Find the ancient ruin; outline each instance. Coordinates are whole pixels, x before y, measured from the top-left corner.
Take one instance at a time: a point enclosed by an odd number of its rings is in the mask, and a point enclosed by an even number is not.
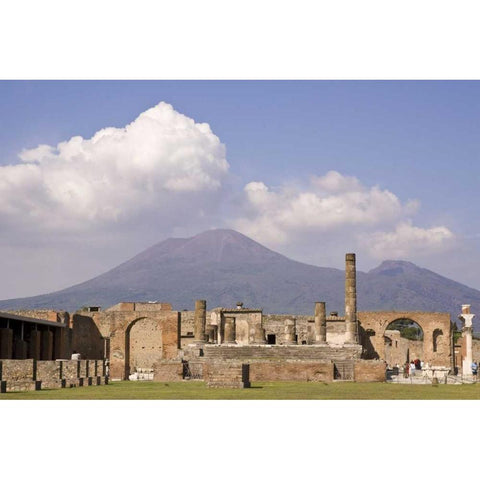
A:
[[[0,376],[3,391],[56,386],[101,384],[111,380],[145,380],[164,381],[203,380],[210,386],[246,387],[253,381],[294,380],[331,382],[336,381],[386,381],[386,368],[396,368],[415,358],[442,371],[453,372],[458,360],[452,342],[452,324],[448,313],[401,311],[357,312],[355,253],[347,253],[345,260],[345,317],[333,311],[328,315],[326,302],[319,301],[312,305],[312,315],[264,315],[261,309],[245,307],[240,301],[234,308],[217,307],[208,311],[206,299],[195,300],[195,311],[174,311],[169,303],[149,302],[123,302],[103,310],[98,307],[89,307],[77,312],[25,311],[0,314]],[[472,316],[465,305],[461,315],[465,323],[466,352],[464,365],[471,363],[471,339],[468,335]],[[422,339],[405,339],[396,326],[399,320],[417,326]],[[72,352],[78,352],[82,360],[71,360]]]

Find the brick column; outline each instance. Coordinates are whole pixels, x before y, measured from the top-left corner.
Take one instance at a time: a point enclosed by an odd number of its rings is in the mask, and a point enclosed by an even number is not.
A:
[[[206,314],[206,300],[196,300],[195,305],[194,328],[194,333],[195,343],[205,343]]]
[[[346,253],[345,286],[345,343],[357,343],[357,312],[356,289],[356,258],[354,253]]]
[[[40,353],[41,360],[51,360],[53,356],[53,332],[45,330],[41,332],[41,355]]]
[[[325,302],[315,302],[315,344],[326,344],[326,306]]]
[[[41,338],[40,331],[36,330],[32,330],[31,333],[30,338],[28,358],[34,358],[32,359],[40,360],[41,343]]]
[[[0,331],[0,359],[12,359],[13,349],[13,330],[9,328],[2,328]]]

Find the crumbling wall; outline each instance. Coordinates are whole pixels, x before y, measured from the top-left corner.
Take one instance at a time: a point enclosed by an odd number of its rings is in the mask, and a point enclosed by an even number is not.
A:
[[[246,388],[250,387],[250,377],[249,379],[250,366],[246,364],[231,362],[211,362],[204,365],[204,379],[208,387],[235,388]]]
[[[431,312],[391,311],[379,311],[377,312],[358,312],[359,327],[361,342],[365,350],[367,359],[386,359],[385,344],[385,332],[392,322],[399,319],[408,319],[417,323],[423,331],[423,356],[422,360],[430,365],[451,367],[451,331],[450,314],[446,313]]]
[[[0,375],[1,389],[2,393],[12,391],[22,391],[78,386],[99,385],[108,383],[104,360],[53,360],[39,361],[31,359],[25,360],[0,360]]]
[[[116,306],[104,311],[94,312],[89,312],[89,317],[92,325],[90,335],[106,338],[108,343],[108,353],[110,361],[110,376],[114,379],[128,379],[131,369],[136,366],[130,362],[135,361],[147,362],[151,365],[161,359],[165,360],[177,358],[179,353],[180,343],[180,313],[163,306],[170,304],[141,304],[125,303],[121,308]],[[148,333],[153,334],[155,338],[149,338]],[[83,355],[82,349],[77,350]]]
[[[386,363],[382,360],[356,360],[354,363],[354,380],[357,382],[386,382]]]

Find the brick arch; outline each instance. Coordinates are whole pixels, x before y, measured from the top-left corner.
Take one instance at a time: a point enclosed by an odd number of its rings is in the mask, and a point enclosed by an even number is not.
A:
[[[431,365],[436,365],[451,366],[451,327],[450,316],[448,313],[428,312],[413,312],[405,311],[401,312],[389,311],[380,311],[378,312],[358,312],[358,317],[361,339],[365,354],[370,358],[378,358],[384,360],[386,355],[384,338],[385,332],[388,328],[395,320],[406,319],[413,321],[423,330],[423,360]],[[440,336],[437,333],[437,347],[434,352],[434,332],[439,330],[444,333]]]
[[[128,376],[133,372],[135,368],[153,368],[153,364],[162,358],[163,354],[163,347],[162,324],[159,320],[148,316],[142,316],[135,319],[128,324],[125,330],[125,378],[128,379]]]

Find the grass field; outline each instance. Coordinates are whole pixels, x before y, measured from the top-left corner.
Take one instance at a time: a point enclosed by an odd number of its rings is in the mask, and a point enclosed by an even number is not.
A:
[[[159,383],[155,382],[113,382],[108,385],[27,392],[13,392],[0,395],[0,400],[59,400],[63,399],[80,400],[114,400],[118,399],[129,400],[190,400],[194,399],[209,400],[221,399],[250,400],[302,400],[306,399],[347,400],[458,400],[466,399],[471,400],[480,399],[480,384],[460,385],[410,385],[379,383],[342,383],[286,382],[255,382],[250,389],[231,389],[209,388],[202,382]]]

